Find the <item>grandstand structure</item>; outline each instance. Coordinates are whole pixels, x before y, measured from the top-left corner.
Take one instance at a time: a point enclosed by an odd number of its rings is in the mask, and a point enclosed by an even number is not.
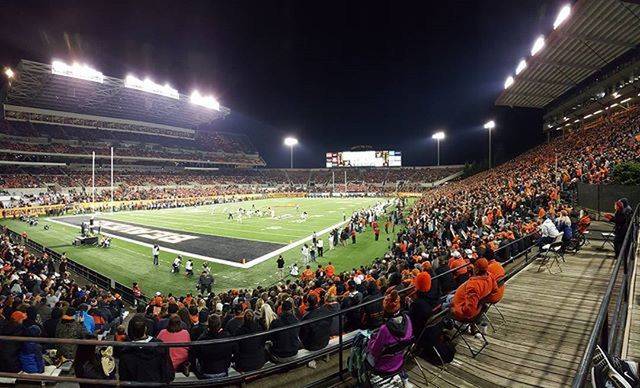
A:
[[[383,314],[393,314],[393,303],[413,314],[428,316],[403,345],[393,344],[384,356],[400,356],[401,367],[388,375],[367,367],[364,374],[381,384],[404,369],[413,385],[421,387],[583,387],[588,384],[597,344],[610,355],[640,362],[639,288],[640,204],[615,201],[616,211],[629,217],[622,237],[604,214],[581,204],[576,185],[607,185],[618,162],[640,160],[640,4],[635,1],[607,0],[577,0],[559,17],[549,35],[540,37],[496,100],[497,105],[543,108],[548,141],[500,166],[460,180],[463,166],[435,168],[268,169],[251,144],[237,135],[219,134],[213,150],[201,150],[196,120],[215,120],[224,116],[224,108],[183,119],[165,116],[155,103],[156,95],[129,113],[117,113],[118,97],[108,92],[80,89],[81,101],[48,101],[64,91],[41,68],[42,80],[21,80],[20,71],[5,95],[5,119],[1,133],[3,162],[13,170],[3,170],[4,191],[13,186],[12,174],[38,190],[49,183],[32,177],[37,175],[68,189],[87,185],[87,153],[108,157],[104,150],[112,146],[117,150],[119,181],[125,200],[128,187],[185,185],[211,195],[220,193],[221,182],[229,194],[282,190],[285,196],[298,190],[313,193],[399,194],[408,191],[424,194],[411,210],[399,205],[394,212],[405,212],[399,232],[386,233],[390,248],[384,257],[364,266],[330,276],[307,274],[289,284],[257,285],[255,289],[220,291],[207,298],[188,296],[140,296],[122,284],[112,288],[105,277],[95,273],[92,282],[110,290],[95,302],[112,305],[120,298],[146,306],[145,314],[152,322],[179,302],[189,324],[194,319],[188,308],[200,303],[250,327],[248,306],[267,315],[258,304],[291,309],[293,319],[283,326],[235,332],[227,337],[180,342],[128,341],[30,337],[0,333],[0,344],[30,343],[111,346],[125,351],[165,352],[165,348],[200,349],[218,350],[231,343],[246,351],[234,349],[234,359],[221,374],[183,377],[177,372],[166,381],[130,381],[121,377],[126,361],[120,354],[117,379],[82,380],[55,365],[46,375],[0,371],[8,381],[92,382],[106,385],[157,386],[229,386],[233,385],[343,387],[357,384],[346,363],[350,350],[360,343],[363,330],[380,331]],[[477,315],[461,318],[452,311],[458,301],[445,296],[472,287],[462,279],[472,267],[479,273],[483,256],[504,267],[504,275],[481,274],[495,289],[476,302]],[[578,218],[576,209],[589,210],[593,220],[582,233],[581,245],[571,246],[563,233],[543,241],[540,224],[553,217],[566,226],[564,218]],[[265,340],[288,335],[295,344],[295,354],[283,360],[264,360],[252,368],[243,368],[239,358],[267,354]],[[59,253],[13,230],[6,238],[16,246],[24,246],[23,254],[44,266],[43,254],[58,258]],[[457,349],[451,360],[422,361],[418,355],[439,345],[443,332]],[[425,302],[434,290],[429,311],[416,313],[418,301]],[[99,115],[101,104],[110,104],[111,120]],[[425,346],[419,341],[433,330],[437,339]],[[505,295],[495,302],[488,299],[502,285]],[[140,93],[112,85],[111,93]],[[429,275],[429,289],[417,279],[426,271]],[[145,316],[136,315],[145,334],[148,329]],[[75,131],[100,132],[88,140]],[[308,342],[322,336],[322,347]],[[32,92],[38,88],[48,89],[44,95]],[[92,116],[98,130],[87,124]],[[445,290],[445,279],[455,284]],[[368,223],[356,214],[356,222]],[[140,116],[155,118],[138,122]]]

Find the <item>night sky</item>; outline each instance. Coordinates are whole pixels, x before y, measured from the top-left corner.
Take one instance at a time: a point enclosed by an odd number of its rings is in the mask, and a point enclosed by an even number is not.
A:
[[[370,145],[377,149],[402,150],[405,165],[435,165],[435,143],[429,136],[438,129],[445,129],[448,138],[441,143],[441,164],[454,164],[486,158],[488,139],[482,124],[492,118],[499,124],[493,136],[494,158],[503,161],[542,141],[541,111],[495,107],[494,102],[501,90],[505,79],[528,52],[536,36],[550,31],[554,18],[564,2],[556,0],[421,1],[189,1],[111,1],[107,2],[31,1],[3,1],[0,5],[0,66],[15,65],[22,58],[46,62],[56,59],[89,63],[107,75],[123,78],[129,73],[170,84],[187,95],[194,89],[213,94],[233,112],[226,120],[212,123],[211,129],[247,133],[271,167],[288,167],[288,149],[282,145],[283,136],[296,135],[300,141],[295,154],[296,167],[322,167],[326,151],[346,150],[355,145]]]

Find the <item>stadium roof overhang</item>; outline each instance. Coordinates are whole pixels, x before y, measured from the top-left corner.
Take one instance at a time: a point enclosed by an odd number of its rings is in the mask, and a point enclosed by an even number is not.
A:
[[[509,87],[505,82],[505,88],[496,101],[496,105],[516,107],[545,108],[592,75],[625,53],[640,45],[640,1],[606,0],[578,0],[571,6],[571,14],[560,26],[545,37],[543,48],[538,52],[525,58],[526,66],[515,74]]]
[[[202,125],[223,117],[230,113],[229,109],[221,106],[217,109],[211,109],[191,103],[189,96],[180,93],[174,98],[125,87],[125,81],[114,77],[104,76],[101,83],[52,73],[52,65],[22,59],[14,70],[15,75],[5,93],[4,100],[5,104],[87,115],[145,122],[189,129],[195,129]]]

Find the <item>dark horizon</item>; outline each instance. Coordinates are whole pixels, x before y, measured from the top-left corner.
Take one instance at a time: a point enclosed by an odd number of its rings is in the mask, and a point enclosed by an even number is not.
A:
[[[491,118],[498,124],[493,134],[494,162],[507,160],[542,141],[542,111],[493,106],[506,77],[528,51],[535,36],[549,28],[562,3],[556,0],[490,1],[455,1],[443,3],[396,4],[389,2],[325,2],[320,5],[288,1],[271,2],[193,2],[186,4],[174,2],[94,2],[90,5],[75,1],[44,3],[34,1],[6,2],[0,20],[0,66],[13,66],[21,59],[49,62],[53,59],[86,61],[108,75],[122,78],[129,73],[147,76],[187,93],[196,88],[215,95],[233,114],[210,125],[213,130],[247,133],[270,167],[288,167],[290,154],[281,139],[291,134],[301,141],[295,150],[295,167],[323,167],[325,152],[347,150],[355,144],[402,151],[404,165],[435,165],[437,148],[430,134],[443,128],[448,136],[441,144],[441,164],[458,164],[486,159],[488,138],[482,125]]]

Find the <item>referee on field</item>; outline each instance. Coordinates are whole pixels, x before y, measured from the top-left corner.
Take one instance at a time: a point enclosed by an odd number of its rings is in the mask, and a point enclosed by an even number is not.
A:
[[[159,257],[160,249],[158,244],[156,243],[155,243],[152,250],[153,256],[153,264],[156,266],[160,265],[159,264]]]

